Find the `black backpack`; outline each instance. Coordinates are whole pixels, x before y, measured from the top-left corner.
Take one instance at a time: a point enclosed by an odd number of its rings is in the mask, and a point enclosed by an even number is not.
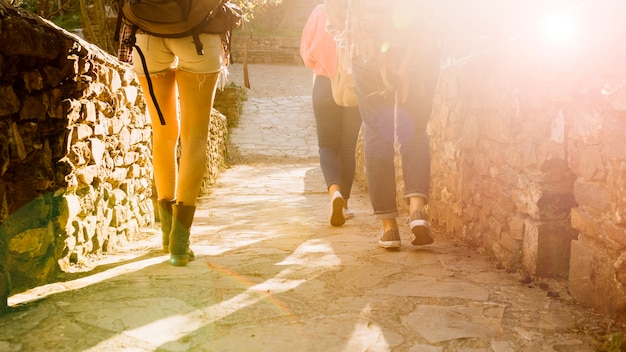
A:
[[[230,58],[230,40],[232,32],[243,24],[243,12],[240,7],[228,0],[118,0],[118,17],[114,40],[118,42],[122,22],[131,27],[131,35],[125,44],[136,49],[141,59],[143,68],[146,75],[148,86],[162,125],[166,124],[155,98],[144,55],[136,43],[135,35],[137,30],[141,30],[147,34],[160,37],[177,38],[192,36],[198,55],[204,55],[202,44],[198,36],[203,33],[220,34],[227,58]]]

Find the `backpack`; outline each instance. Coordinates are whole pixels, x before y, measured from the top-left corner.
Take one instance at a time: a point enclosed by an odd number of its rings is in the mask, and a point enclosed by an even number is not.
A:
[[[417,62],[427,70],[434,70],[438,68],[440,58],[442,11],[445,6],[438,0],[325,0],[331,25],[342,33],[338,37],[348,50],[348,63],[351,64],[356,57],[363,62],[373,62],[378,70],[377,76],[379,87],[378,93],[382,95],[397,94],[401,102],[407,101],[411,85],[416,85],[408,79],[406,73]]]
[[[439,14],[439,6],[438,1],[428,0],[347,0],[348,15],[347,24],[350,39],[359,46],[360,54],[367,58],[385,51],[391,47],[426,47],[434,45],[437,40],[436,26]]]
[[[135,29],[139,29],[150,35],[161,37],[174,38],[193,36],[199,56],[203,54],[201,44],[197,37],[202,33],[229,34],[241,25],[243,18],[243,13],[241,8],[227,0],[119,0],[118,21],[116,32],[116,40],[119,33],[119,28],[123,22]]]
[[[137,30],[141,30],[147,34],[159,37],[178,38],[192,36],[198,55],[204,55],[202,44],[199,38],[201,33],[221,34],[224,52],[227,64],[230,60],[230,40],[232,32],[243,24],[243,12],[240,7],[228,0],[119,0],[117,5],[118,15],[114,40],[119,41],[120,30],[123,22],[131,28],[131,34],[126,43],[130,47],[136,49],[141,59],[150,93],[158,113],[161,124],[166,124],[156,100],[143,53],[136,43],[135,35]]]

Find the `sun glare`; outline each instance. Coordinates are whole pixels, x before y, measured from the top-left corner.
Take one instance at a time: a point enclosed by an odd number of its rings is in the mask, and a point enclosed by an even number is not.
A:
[[[572,17],[565,14],[557,14],[545,18],[542,24],[542,31],[548,41],[549,41],[553,44],[559,44],[557,45],[568,44],[574,40],[576,30],[574,21]]]

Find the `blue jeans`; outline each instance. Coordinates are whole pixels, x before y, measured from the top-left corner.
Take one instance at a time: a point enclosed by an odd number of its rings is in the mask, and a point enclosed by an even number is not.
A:
[[[327,187],[333,184],[339,185],[344,199],[349,199],[354,178],[356,165],[355,150],[361,123],[361,118],[358,107],[343,107],[336,104],[333,99],[330,78],[323,76],[316,76],[312,93],[313,107],[316,123],[321,168]]]
[[[440,55],[437,49],[428,55],[412,55],[407,71],[395,74],[392,68],[397,68],[404,57],[404,51],[400,49],[392,49],[386,54],[384,66],[382,57],[365,59],[356,56],[353,61],[353,72],[355,79],[359,104],[364,126],[365,148],[365,162],[369,191],[374,214],[377,219],[390,219],[398,216],[396,197],[396,180],[394,160],[394,141],[397,136],[401,158],[404,186],[404,200],[415,196],[422,197],[427,203],[430,189],[430,139],[426,132],[426,127],[431,115],[434,94],[437,84],[440,67]],[[403,78],[407,78],[408,86],[408,99],[402,101]],[[391,89],[385,90],[384,79],[391,84]],[[391,68],[382,76],[383,67]]]

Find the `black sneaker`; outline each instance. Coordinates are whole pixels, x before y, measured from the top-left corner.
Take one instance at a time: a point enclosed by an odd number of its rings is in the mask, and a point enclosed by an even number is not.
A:
[[[435,242],[431,234],[431,226],[426,217],[426,215],[418,210],[415,210],[410,216],[407,220],[407,224],[408,224],[411,230],[411,244],[415,246],[426,245]]]
[[[378,245],[383,248],[400,248],[401,240],[398,229],[391,229],[384,232],[381,228],[381,232],[378,238]]]

